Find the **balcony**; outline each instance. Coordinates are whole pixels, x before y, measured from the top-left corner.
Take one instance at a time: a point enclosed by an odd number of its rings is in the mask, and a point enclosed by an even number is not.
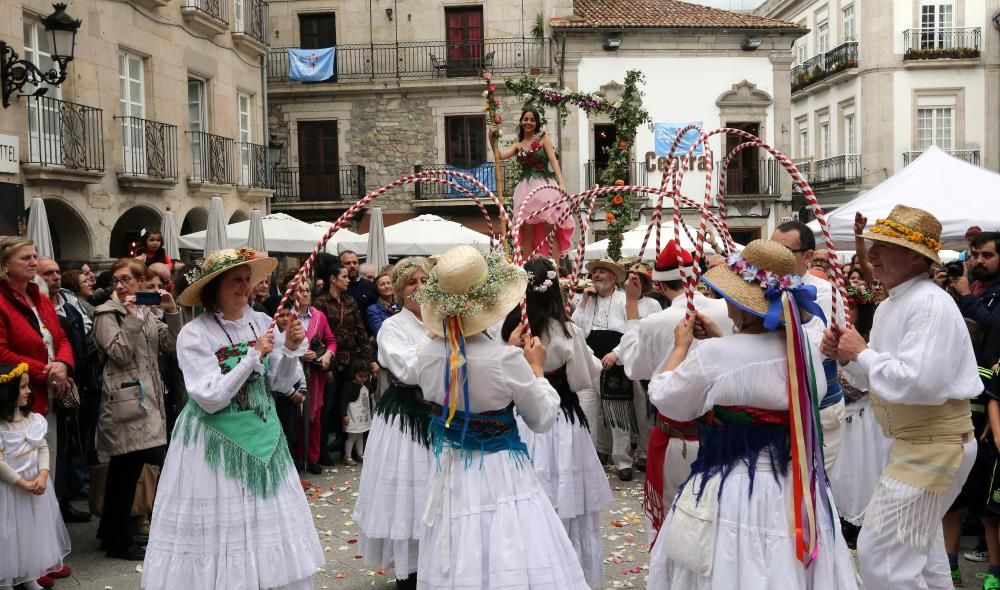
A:
[[[979,59],[982,40],[981,27],[965,27],[963,28],[941,28],[909,29],[904,31],[904,61],[950,59]]]
[[[233,29],[233,43],[248,54],[258,58],[267,54],[269,44],[267,31],[268,3],[261,0],[237,0],[235,17]]]
[[[726,188],[725,197],[728,201],[739,200],[759,200],[763,198],[774,199],[780,197],[780,183],[782,172],[779,162],[772,158],[763,158],[756,160],[741,161],[735,158],[731,163],[726,175]]]
[[[336,172],[304,171],[300,168],[276,168],[274,175],[274,194],[271,203],[280,208],[282,204],[291,205],[302,203],[325,202],[339,202],[350,204],[364,197],[366,193],[365,167],[361,165],[341,165]]]
[[[978,166],[981,165],[980,150],[976,149],[957,150],[945,149],[945,152],[959,159]],[[923,153],[923,151],[908,151],[903,153],[903,162],[904,166],[908,165]]]
[[[183,0],[182,11],[182,16],[187,25],[194,30],[210,36],[220,35],[227,31],[229,22],[229,16],[228,12],[229,0]]]
[[[471,203],[469,197],[458,188],[448,185],[433,183],[420,183],[415,186],[415,200],[420,202],[416,205],[466,205]],[[450,170],[466,174],[475,178],[490,190],[496,192],[496,185],[495,166],[494,162],[485,162],[473,168],[460,168],[447,164],[437,163],[418,165],[414,165],[414,172],[433,170]],[[513,195],[513,190],[519,179],[516,168],[512,164],[512,160],[504,160],[501,164],[501,171],[503,175],[504,194],[509,201]],[[470,182],[453,177],[449,179],[481,198],[485,196],[485,192]]]
[[[121,123],[123,165],[122,169],[117,175],[119,184],[124,187],[136,189],[153,189],[164,190],[175,185],[178,178],[178,151],[176,126],[135,117],[113,117]]]
[[[269,171],[267,146],[246,142],[236,142],[235,145],[240,165],[237,186],[238,192],[245,198],[249,200],[257,200],[271,195],[272,179]]]
[[[799,170],[812,188],[817,189],[838,185],[851,184],[856,184],[860,183],[862,172],[861,155],[844,155],[815,160],[808,160],[796,163]]]
[[[534,75],[552,73],[551,40],[511,38],[507,39],[490,39],[474,42],[423,41],[394,43],[341,45],[336,47],[333,82],[357,80],[476,77],[483,68],[497,74],[530,73]],[[269,83],[285,83],[294,82],[289,79],[288,48],[271,48],[267,58],[267,78]]]
[[[102,109],[42,96],[27,96],[29,141],[29,158],[22,166],[23,177],[30,180],[61,182],[69,184],[92,184],[100,182],[104,169],[104,145],[102,127]]]
[[[842,71],[858,67],[858,42],[850,40],[822,54],[813,57],[803,63],[792,68],[791,75],[792,79],[791,88],[793,93],[799,91],[828,78]]]
[[[236,185],[236,177],[233,159],[234,143],[232,139],[204,132],[185,132],[190,141],[192,165],[191,174],[188,180],[189,187],[195,191],[210,194],[216,192],[225,192],[229,190],[229,185]]]
[[[601,180],[606,164],[597,164],[593,159],[584,164],[584,183],[582,187],[583,190],[588,190],[596,185],[606,186]],[[627,185],[645,186],[649,184],[647,180],[648,175],[646,162],[631,162],[629,166],[628,178],[622,179]]]

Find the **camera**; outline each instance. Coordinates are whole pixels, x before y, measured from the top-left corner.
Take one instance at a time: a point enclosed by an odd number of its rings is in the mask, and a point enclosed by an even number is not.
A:
[[[962,277],[965,273],[965,264],[961,261],[955,260],[957,261],[952,261],[944,265],[946,270],[949,277]]]
[[[137,291],[135,294],[135,299],[136,305],[143,306],[153,306],[160,305],[161,301],[161,297],[160,293],[153,291]]]

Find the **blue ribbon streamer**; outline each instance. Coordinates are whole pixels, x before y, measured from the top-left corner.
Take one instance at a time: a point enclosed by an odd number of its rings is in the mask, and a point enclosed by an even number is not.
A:
[[[776,330],[781,323],[783,314],[781,297],[783,292],[787,292],[794,300],[799,309],[821,318],[825,325],[828,321],[822,310],[815,301],[817,291],[815,286],[803,284],[795,287],[790,287],[784,291],[775,285],[768,286],[764,294],[769,303],[767,313],[764,319],[764,327],[771,331]]]

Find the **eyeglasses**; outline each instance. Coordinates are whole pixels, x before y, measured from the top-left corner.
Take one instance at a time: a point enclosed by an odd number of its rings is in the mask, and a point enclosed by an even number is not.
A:
[[[112,286],[120,284],[124,286],[124,285],[128,285],[132,283],[135,278],[130,275],[124,275],[120,277],[113,277],[111,282]]]

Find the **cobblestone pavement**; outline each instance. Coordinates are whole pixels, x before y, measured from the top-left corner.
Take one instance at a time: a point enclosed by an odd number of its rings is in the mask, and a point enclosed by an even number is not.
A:
[[[358,527],[351,519],[361,468],[341,466],[327,469],[323,475],[304,478],[310,485],[306,488],[316,527],[327,557],[327,563],[315,578],[315,587],[320,590],[390,590],[395,587],[392,572],[376,571],[366,568],[355,554]],[[615,476],[609,476],[615,499],[605,511],[602,524],[606,557],[603,589],[626,588],[645,589],[648,570],[647,535],[642,523],[642,473],[637,473],[637,479],[627,483],[619,482]],[[68,525],[73,543],[73,551],[66,561],[75,571],[71,578],[59,581],[56,589],[109,590],[139,590],[141,564],[106,558],[99,550],[96,538],[97,518],[90,523]],[[979,588],[976,574],[984,572],[987,564],[973,563],[960,558],[961,567],[966,580],[966,588]],[[966,537],[963,541],[963,551],[974,544],[975,539]]]

